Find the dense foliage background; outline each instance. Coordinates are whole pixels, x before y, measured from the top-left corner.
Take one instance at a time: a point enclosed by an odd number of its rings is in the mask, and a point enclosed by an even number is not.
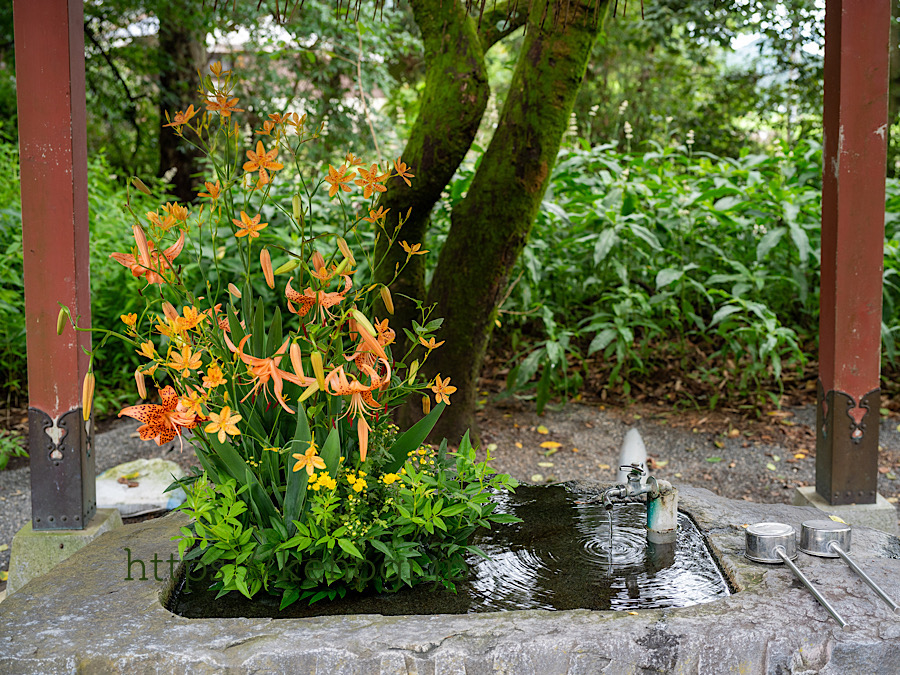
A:
[[[597,43],[538,216],[495,316],[488,375],[517,395],[535,397],[540,408],[555,396],[650,396],[677,404],[704,406],[777,404],[785,386],[808,381],[816,352],[821,159],[822,3],[812,0],[736,2],[645,0],[611,14]],[[417,117],[424,89],[425,57],[413,11],[405,4],[379,12],[373,3],[362,3],[359,21],[335,13],[334,4],[309,0],[292,17],[276,15],[255,3],[192,3],[185,0],[95,0],[85,3],[85,38],[88,90],[93,317],[98,324],[110,325],[132,307],[126,269],[109,262],[108,253],[130,249],[131,227],[121,208],[128,178],[136,175],[185,201],[203,170],[190,148],[159,131],[166,115],[198,101],[195,88],[175,85],[216,59],[240,73],[240,104],[262,123],[268,110],[297,110],[324,125],[321,142],[309,145],[309,162],[325,170],[348,153],[391,159],[399,155]],[[14,58],[11,7],[0,9],[0,395],[8,407],[26,401],[19,195],[17,177]],[[493,44],[486,57],[491,96],[474,145],[432,213],[427,247],[438,252],[450,226],[450,212],[464,197],[497,123],[523,40],[521,28]],[[900,328],[900,190],[892,178],[888,185],[883,338],[885,389],[898,379],[896,342]],[[98,413],[112,412],[129,400],[134,356],[110,344],[98,358]],[[897,105],[892,101],[890,176],[896,172]]]

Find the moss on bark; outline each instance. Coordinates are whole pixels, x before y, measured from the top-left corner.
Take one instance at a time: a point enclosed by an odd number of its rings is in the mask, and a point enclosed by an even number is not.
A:
[[[377,205],[392,209],[385,223],[390,232],[396,225],[398,215],[412,208],[410,218],[404,224],[398,239],[412,244],[423,242],[431,210],[472,144],[487,103],[489,91],[483,53],[474,22],[459,2],[448,0],[412,0],[411,5],[423,37],[426,67],[426,81],[419,113],[402,156],[416,177],[408,187],[401,178],[392,178]],[[391,323],[397,327],[398,340],[404,341],[400,327],[409,327],[412,319],[418,318],[414,304],[400,297],[404,295],[419,299],[425,298],[424,262],[421,256],[414,256],[400,278],[391,285],[396,314]],[[388,249],[388,239],[382,235],[376,248],[376,260],[384,260],[376,273],[376,280],[386,283],[393,278],[395,267],[406,262],[406,254],[398,244]]]
[[[445,318],[441,338],[447,340],[443,347],[432,355],[425,372],[450,376],[458,389],[452,405],[444,412],[435,433],[455,441],[474,424],[477,380],[493,325],[499,300],[537,214],[608,3],[576,0],[563,4],[545,0],[534,0],[528,20],[525,40],[498,125],[465,199],[453,210],[450,232],[441,253],[428,296],[428,303],[437,303],[437,314]]]

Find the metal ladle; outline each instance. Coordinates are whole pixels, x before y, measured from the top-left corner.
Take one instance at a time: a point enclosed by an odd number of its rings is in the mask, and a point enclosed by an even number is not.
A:
[[[829,520],[810,520],[802,523],[799,549],[810,555],[822,557],[842,558],[853,571],[883,600],[888,604],[893,612],[900,612],[900,606],[881,589],[849,556],[851,537],[851,529],[849,525]]]
[[[840,615],[818,591],[793,562],[797,556],[795,530],[792,526],[786,524],[771,522],[764,522],[748,526],[745,532],[745,556],[752,561],[772,564],[785,563],[795,575],[843,629],[847,623]]]

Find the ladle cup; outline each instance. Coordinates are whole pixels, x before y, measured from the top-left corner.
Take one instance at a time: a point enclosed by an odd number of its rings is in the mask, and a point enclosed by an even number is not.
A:
[[[797,555],[796,548],[795,529],[790,525],[772,522],[764,522],[748,526],[745,532],[745,557],[756,562],[775,564],[783,562],[804,585],[842,628],[848,624],[841,616],[819,592],[793,562]]]
[[[810,555],[822,557],[839,557],[883,600],[888,604],[893,612],[900,612],[900,606],[881,589],[849,556],[851,537],[851,529],[849,525],[829,520],[810,520],[802,523],[799,549]]]

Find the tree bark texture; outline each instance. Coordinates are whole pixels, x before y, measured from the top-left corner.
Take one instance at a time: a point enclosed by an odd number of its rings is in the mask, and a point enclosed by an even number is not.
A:
[[[426,68],[425,87],[419,113],[402,156],[415,176],[410,187],[399,177],[389,181],[387,192],[381,194],[378,205],[391,210],[385,221],[385,227],[391,235],[400,215],[412,208],[409,218],[404,224],[397,240],[411,244],[423,242],[431,210],[472,144],[488,101],[489,89],[483,53],[474,22],[457,0],[411,0],[411,6],[423,37]],[[425,298],[424,261],[422,256],[413,256],[400,277],[391,286],[396,313],[391,322],[397,329],[398,349],[405,354],[407,346],[401,327],[411,327],[411,320],[419,318],[415,304],[401,297],[407,296],[421,300]],[[376,273],[376,280],[385,284],[393,278],[397,266],[406,263],[407,254],[398,244],[388,248],[388,239],[382,234],[376,247],[375,259],[381,261]]]
[[[160,76],[160,91],[159,100],[160,118],[164,124],[166,111],[171,117],[178,111],[186,110],[190,104],[202,108],[198,103],[199,74],[206,66],[205,33],[197,16],[187,5],[180,2],[160,2],[158,11],[159,31],[158,61]],[[160,177],[175,167],[170,189],[180,202],[191,202],[196,196],[197,179],[191,177],[200,171],[199,159],[201,152],[175,134],[171,127],[161,127],[159,137],[160,160],[159,171]]]
[[[524,43],[498,125],[465,199],[453,210],[450,233],[442,249],[428,295],[428,304],[437,303],[437,315],[445,318],[440,337],[447,342],[429,358],[424,371],[430,375],[450,376],[458,390],[436,427],[435,435],[456,442],[474,423],[478,378],[502,293],[536,217],[581,83],[608,4],[607,0],[575,0],[565,3],[549,0],[534,0],[528,18]]]

